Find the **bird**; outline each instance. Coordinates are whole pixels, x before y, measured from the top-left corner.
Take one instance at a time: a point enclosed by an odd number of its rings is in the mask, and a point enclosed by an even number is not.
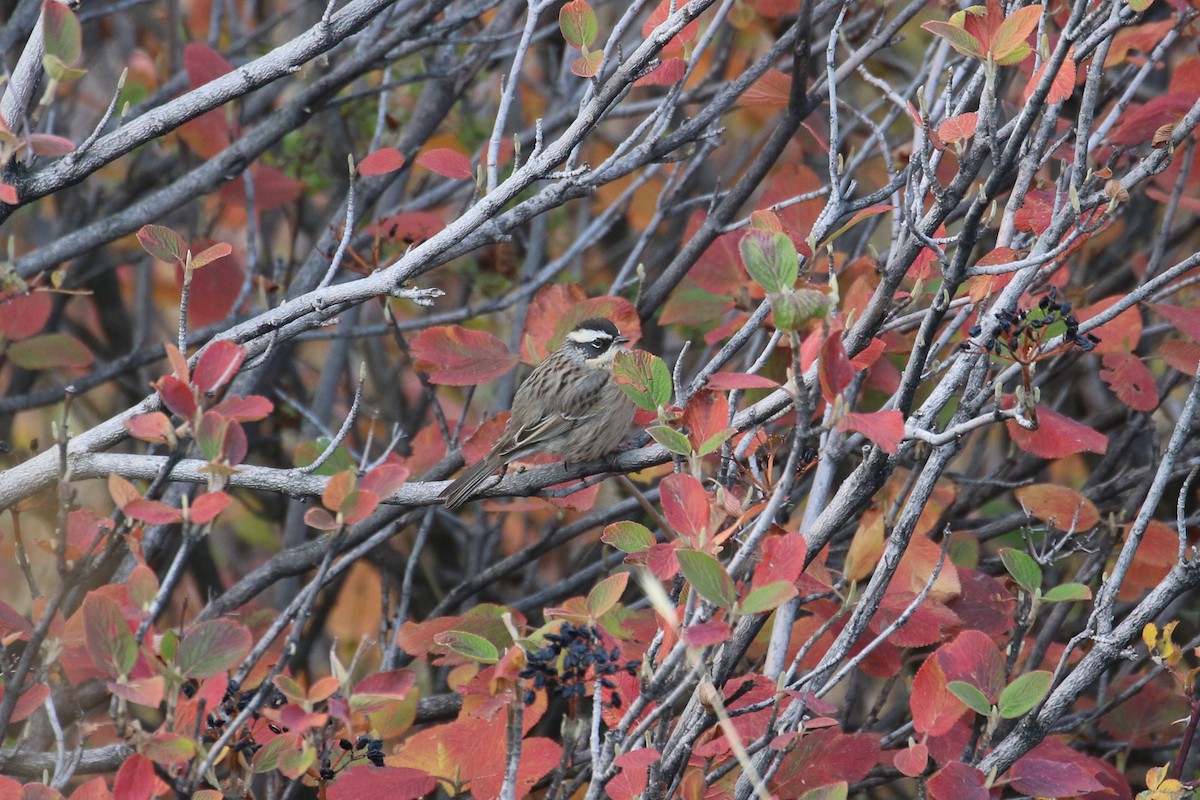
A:
[[[561,346],[531,372],[515,394],[511,415],[501,436],[487,455],[450,484],[439,496],[447,509],[454,510],[466,503],[483,481],[513,460],[540,453],[546,453],[564,458],[567,462],[580,462],[599,458],[616,448],[625,438],[635,415],[635,405],[615,381],[612,368],[616,354],[627,351],[629,339],[621,334],[616,324],[605,318],[588,318],[577,324],[566,336]]]

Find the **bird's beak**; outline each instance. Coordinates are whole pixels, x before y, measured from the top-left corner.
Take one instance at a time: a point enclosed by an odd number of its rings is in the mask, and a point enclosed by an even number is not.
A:
[[[630,342],[630,339],[627,337],[618,335],[614,341],[619,345],[624,345]]]

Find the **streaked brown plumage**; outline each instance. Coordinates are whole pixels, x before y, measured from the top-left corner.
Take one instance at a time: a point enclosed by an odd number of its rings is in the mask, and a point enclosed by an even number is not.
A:
[[[627,341],[611,321],[599,317],[583,321],[568,334],[562,345],[532,372],[516,393],[512,406],[512,414],[501,437],[486,457],[450,484],[439,497],[448,509],[455,509],[467,502],[483,481],[510,461],[538,453],[550,453],[573,463],[595,459],[613,450],[625,437],[634,417],[635,407],[611,376],[613,359]]]

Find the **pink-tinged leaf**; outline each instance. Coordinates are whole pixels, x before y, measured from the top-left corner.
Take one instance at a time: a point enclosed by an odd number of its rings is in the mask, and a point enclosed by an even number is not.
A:
[[[837,430],[851,430],[861,433],[889,454],[895,454],[905,435],[903,414],[896,410],[883,410],[871,413],[846,413],[837,422]]]
[[[982,60],[985,55],[984,51],[979,41],[962,27],[951,23],[940,21],[932,21],[924,23],[921,28],[949,42],[954,49],[961,54],[969,57]]]
[[[354,707],[358,707],[358,701],[364,699],[371,702],[377,702],[383,700],[400,700],[405,699],[416,684],[416,674],[409,669],[399,669],[385,672],[375,673],[364,678],[356,684],[353,689]]]
[[[229,419],[239,422],[249,422],[261,420],[270,414],[274,407],[272,402],[264,396],[252,395],[247,397],[237,396],[228,396],[215,406],[211,410]]]
[[[125,421],[125,426],[132,437],[144,441],[166,445],[171,445],[175,438],[174,429],[166,415],[161,412],[151,412],[134,416]]]
[[[200,355],[193,376],[193,382],[199,392],[206,395],[222,386],[234,377],[244,360],[246,353],[245,347],[229,340],[219,340],[210,344]]]
[[[1074,56],[1074,47],[1071,47],[1063,63],[1054,78],[1047,96],[1047,102],[1051,104],[1062,102],[1070,98],[1074,92],[1077,72]],[[1036,69],[1026,86],[1023,95],[1023,102],[1028,103],[1036,88],[1040,83],[1050,62],[1046,60]]]
[[[30,292],[14,295],[10,295],[0,300],[0,334],[10,341],[17,341],[31,337],[41,331],[49,319],[53,305],[50,295],[45,292]]]
[[[131,518],[152,525],[174,524],[182,521],[183,517],[182,510],[157,500],[137,499],[122,507],[122,512]]]
[[[571,72],[579,77],[592,78],[597,76],[604,57],[604,52],[600,50],[589,51],[588,55],[582,55],[574,60],[571,66]]]
[[[14,343],[7,350],[8,359],[16,366],[33,371],[57,369],[82,368],[92,364],[93,354],[84,343],[72,336],[61,333],[40,334]]]
[[[685,473],[674,473],[664,478],[660,485],[660,495],[667,521],[676,533],[697,545],[708,533],[711,515],[709,496],[698,479]]]
[[[306,731],[313,728],[322,727],[329,721],[329,714],[322,712],[307,712],[297,704],[289,704],[278,710],[278,720],[284,727],[294,731]]]
[[[16,187],[10,184],[4,183],[0,183],[0,201],[9,205],[17,205],[19,201]]]
[[[306,511],[304,518],[305,524],[317,530],[331,531],[336,530],[340,527],[333,515],[327,510],[323,508],[311,508]]]
[[[197,497],[190,506],[188,517],[191,522],[198,524],[205,524],[211,521],[224,510],[232,504],[232,498],[222,491],[211,491]]]
[[[1157,408],[1159,401],[1156,383],[1153,375],[1139,357],[1128,353],[1110,353],[1103,356],[1103,368],[1099,374],[1122,403],[1136,411],[1149,412]]]
[[[379,506],[379,497],[372,492],[358,489],[347,497],[340,510],[343,516],[343,520],[346,525],[354,524],[368,517]]]
[[[635,800],[643,795],[648,784],[648,768],[660,760],[661,756],[657,749],[646,747],[624,753],[616,757],[613,764],[620,771],[604,785],[605,793],[614,800]]]
[[[1037,411],[1040,424],[1038,430],[1030,431],[1022,428],[1013,420],[1006,421],[1006,426],[1012,439],[1020,449],[1044,459],[1057,459],[1085,451],[1104,455],[1107,449],[1108,436],[1046,407],[1039,407]],[[1014,406],[1012,398],[1006,396],[1003,407],[1007,409]]]
[[[655,85],[673,85],[679,82],[686,75],[687,64],[682,58],[672,57],[664,60],[649,73],[640,78],[634,83],[635,87]]]
[[[380,498],[387,498],[397,491],[407,480],[410,474],[409,468],[396,464],[383,464],[371,470],[364,475],[360,483],[361,488],[372,492]]]
[[[1194,308],[1187,308],[1164,304],[1154,304],[1152,308],[1178,330],[1194,341],[1200,343],[1200,307]]]
[[[598,24],[596,14],[589,4],[583,0],[571,0],[563,5],[559,15],[559,27],[564,39],[570,44],[577,49],[589,48],[595,42],[598,32]]]
[[[649,38],[655,29],[669,18],[672,12],[678,12],[683,4],[676,0],[660,0],[643,25],[642,30],[642,38]],[[683,27],[663,48],[662,52],[666,54],[679,53],[683,52],[685,43],[693,41],[698,33],[699,19],[694,19]]]
[[[340,773],[326,789],[327,800],[360,800],[373,797],[391,800],[416,800],[435,791],[438,785],[436,780],[427,773],[413,768],[403,767],[376,766],[363,764],[352,766]]]
[[[112,796],[108,789],[103,776],[98,776],[77,786],[70,796],[70,800],[112,800]],[[199,796],[203,793],[199,792],[193,796],[193,800],[210,800]]]
[[[53,0],[43,0],[42,9],[43,36],[45,53],[57,57],[64,65],[73,65],[82,55],[82,36],[80,23],[68,6]]]
[[[194,390],[190,384],[184,382],[174,375],[168,375],[159,379],[154,385],[164,405],[173,413],[188,421],[193,420],[198,409]]]
[[[0,636],[6,637],[12,633],[20,634],[19,639],[27,639],[33,631],[33,625],[9,604],[0,599]]]
[[[915,777],[923,773],[928,765],[929,755],[927,746],[921,743],[914,743],[907,748],[897,752],[893,759],[893,763],[900,772],[909,777]]]
[[[682,639],[688,647],[700,649],[720,644],[728,640],[731,634],[731,629],[728,622],[717,620],[688,626],[682,633]]]
[[[144,756],[136,754],[128,756],[117,772],[113,786],[113,796],[122,800],[149,800],[167,792],[170,787],[156,775],[154,763]]]
[[[381,175],[396,171],[403,167],[406,161],[404,155],[394,147],[385,147],[375,151],[366,156],[358,165],[359,174],[366,177]]]
[[[159,584],[154,571],[144,564],[140,564],[131,571],[126,583],[129,589],[130,601],[136,607],[143,609],[148,609],[159,589]]]
[[[1086,792],[1103,791],[1106,787],[1096,778],[1097,768],[1090,762],[1095,761],[1056,739],[1046,739],[1019,759],[1010,770],[1012,788],[1023,794],[1052,797],[1072,797]]]
[[[169,263],[183,264],[188,250],[188,246],[183,238],[169,227],[157,225],[145,225],[137,232],[137,237],[144,249],[156,259]]]
[[[127,624],[117,601],[107,596],[92,592],[85,597],[82,607],[82,613],[86,646],[94,664],[112,677],[128,675],[136,663],[138,654],[136,642]]]
[[[194,624],[188,627],[176,653],[176,663],[182,675],[192,678],[203,678],[225,672],[238,664],[249,651],[255,639],[248,629],[241,625],[225,619],[215,619]]]
[[[190,87],[194,89],[204,85],[233,71],[234,67],[220,54],[206,45],[196,42],[192,42],[185,46],[183,54],[184,68],[188,75]]]
[[[436,148],[420,153],[416,159],[417,164],[445,177],[456,179],[469,179],[474,177],[474,172],[470,161],[467,156],[460,152],[449,148]]]
[[[1016,10],[1001,23],[990,49],[998,64],[1007,66],[1018,63],[1032,51],[1027,40],[1036,28],[1043,12],[1043,5],[1031,5]]]
[[[75,145],[71,140],[64,137],[50,134],[32,134],[28,139],[29,146],[36,156],[59,157],[69,154],[75,150]]]
[[[929,796],[935,800],[989,800],[990,794],[986,786],[986,778],[980,770],[968,764],[955,761],[947,764],[931,777],[928,782]]]
[[[777,381],[758,375],[745,373],[717,372],[708,378],[707,387],[724,391],[730,390],[763,389],[775,389],[780,387]]]
[[[649,548],[646,558],[646,566],[659,581],[667,581],[672,579],[680,572],[680,566],[677,557],[678,548],[676,543],[658,543]]]
[[[118,508],[122,508],[129,503],[142,498],[141,494],[131,482],[116,473],[110,473],[108,481],[109,494]],[[84,519],[80,521],[86,524],[92,520]]]
[[[807,549],[805,538],[798,533],[787,532],[780,535],[767,536],[762,542],[760,559],[754,571],[751,583],[756,589],[778,582],[795,583],[803,572]]]
[[[190,263],[191,269],[198,269],[227,256],[232,253],[232,245],[223,242],[214,244],[204,250],[197,255],[193,255]]]
[[[506,345],[489,332],[470,330],[460,326],[440,326],[423,330],[412,342],[411,349],[416,362],[416,369],[427,373],[432,383],[461,386],[477,385],[492,380],[509,371],[517,362],[517,358],[509,353]]]
[[[975,133],[978,121],[978,114],[974,111],[946,118],[937,128],[937,134],[945,144],[951,144],[971,138]]]
[[[150,708],[157,708],[164,698],[165,692],[165,680],[163,676],[158,675],[146,678],[130,679],[124,683],[110,682],[106,686],[112,694],[127,701]]]

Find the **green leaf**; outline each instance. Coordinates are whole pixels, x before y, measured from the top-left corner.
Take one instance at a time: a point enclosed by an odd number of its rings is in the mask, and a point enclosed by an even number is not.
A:
[[[1056,586],[1047,591],[1042,597],[1043,602],[1050,603],[1086,601],[1092,599],[1092,593],[1087,585],[1076,583],[1069,583]]]
[[[56,58],[65,66],[73,65],[81,56],[82,46],[81,26],[75,15],[66,5],[50,0],[44,0],[42,8],[44,52]]]
[[[47,54],[43,56],[43,66],[48,75],[55,80],[62,82],[76,80],[86,75],[86,70],[74,68],[69,66],[56,56]]]
[[[736,600],[736,591],[733,581],[719,561],[711,555],[696,550],[679,550],[676,554],[682,572],[690,584],[705,600],[723,608],[731,608]]]
[[[157,225],[145,225],[137,232],[137,238],[145,250],[155,258],[168,263],[184,264],[188,248],[186,243],[181,236],[169,227]]]
[[[714,434],[700,445],[697,454],[702,457],[714,452],[731,436],[738,431],[736,428],[726,428]]]
[[[1009,573],[1020,586],[1031,595],[1040,588],[1042,581],[1041,569],[1035,560],[1023,551],[1011,548],[1002,548],[999,553],[1003,563]]]
[[[740,249],[742,260],[751,277],[769,293],[778,293],[793,287],[797,279],[799,271],[798,255],[794,245],[786,234],[755,230],[751,230],[741,240]]]
[[[655,543],[655,539],[650,530],[643,525],[629,521],[620,521],[607,526],[601,536],[603,542],[625,553],[639,553],[650,549]]]
[[[1002,719],[1014,719],[1027,713],[1037,705],[1047,694],[1051,685],[1052,673],[1048,671],[1033,671],[1018,677],[1002,691],[997,705]]]
[[[572,0],[562,7],[559,17],[559,26],[565,40],[577,49],[589,48],[595,41],[598,33],[598,27],[596,14],[589,4],[583,0]]]
[[[844,781],[837,783],[824,786],[811,790],[800,796],[797,800],[847,800],[848,794],[848,783]]]
[[[809,289],[793,290],[789,289],[781,292],[771,293],[770,299],[776,330],[787,331],[796,330],[815,318],[825,316],[829,307],[829,296],[822,292]]]
[[[1129,0],[1129,7],[1136,12],[1141,13],[1145,11],[1153,4],[1154,0]]]
[[[7,351],[8,358],[16,366],[33,371],[67,368],[81,368],[92,364],[93,355],[84,343],[68,334],[58,333],[51,333],[31,337],[10,345]]]
[[[586,600],[587,613],[594,619],[598,619],[614,607],[619,601],[628,583],[629,572],[619,572],[599,582],[589,593]]]
[[[982,691],[972,684],[962,681],[952,681],[946,686],[953,694],[972,710],[985,717],[991,713],[991,704]]]
[[[464,631],[448,631],[434,637],[436,643],[447,647],[452,651],[467,658],[481,663],[492,664],[498,662],[500,654],[498,648],[490,641],[479,635]]]
[[[672,385],[670,373],[662,359],[642,350],[637,350],[618,354],[613,366],[614,377],[623,390],[638,407],[648,411],[656,411],[670,401],[672,390]]]
[[[237,665],[253,646],[253,637],[247,628],[229,620],[217,619],[198,623],[187,629],[178,649],[176,664],[182,674],[190,678],[203,678],[222,673]]]
[[[655,441],[674,453],[686,456],[690,454],[691,450],[690,442],[685,435],[667,426],[660,425],[651,427],[647,431]]]
[[[330,477],[340,472],[357,469],[357,465],[353,460],[345,447],[339,445],[329,459],[320,466],[313,474]],[[294,457],[294,464],[297,468],[307,466],[315,461],[324,451],[332,440],[328,437],[322,436],[314,440],[303,442],[297,447]]]
[[[777,581],[751,591],[740,604],[740,610],[746,614],[758,614],[772,611],[798,595],[796,587],[788,581]]]

